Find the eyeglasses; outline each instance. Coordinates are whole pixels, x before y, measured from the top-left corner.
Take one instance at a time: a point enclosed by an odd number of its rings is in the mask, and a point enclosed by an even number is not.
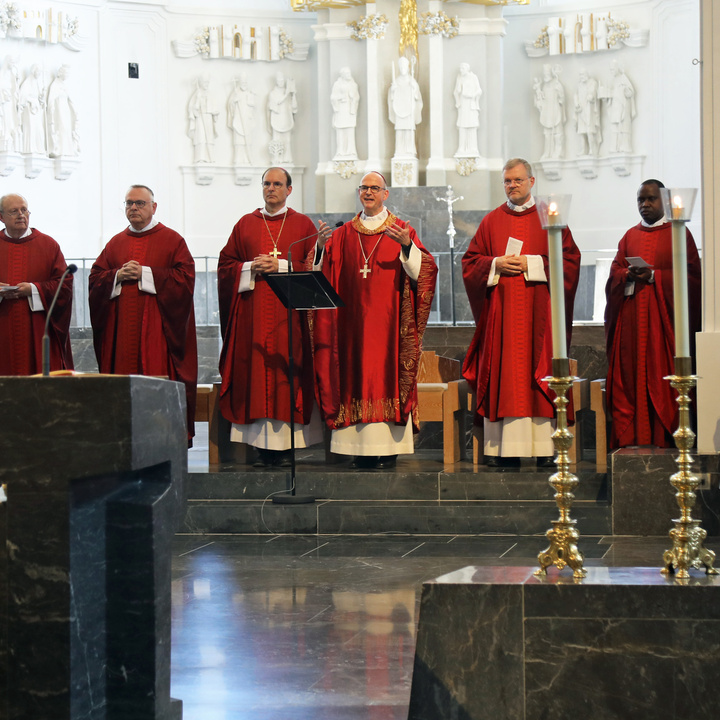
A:
[[[371,191],[374,195],[380,192],[386,190],[386,188],[375,185],[373,186],[360,185],[357,189],[361,192]]]
[[[504,179],[503,183],[505,187],[510,187],[519,186],[528,181],[531,178],[526,178],[522,179]]]
[[[26,208],[19,209],[15,209],[9,210],[3,213],[8,215],[12,217],[16,217],[20,215],[24,215],[29,216],[31,212]]]
[[[126,209],[130,209],[134,205],[139,209],[143,209],[146,205],[150,204],[147,201],[139,200],[137,201],[125,201],[124,206]]]

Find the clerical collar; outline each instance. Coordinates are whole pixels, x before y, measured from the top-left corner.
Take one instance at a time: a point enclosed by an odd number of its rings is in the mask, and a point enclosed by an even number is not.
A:
[[[512,210],[516,212],[521,212],[535,206],[535,201],[533,196],[531,195],[526,203],[522,205],[514,205],[509,199],[507,202],[508,207]]]
[[[153,216],[151,222],[146,226],[140,230],[135,230],[131,224],[128,228],[129,232],[137,234],[143,233],[148,231],[156,226],[160,222]]]
[[[28,227],[24,234],[22,235],[18,238],[13,238],[7,233],[7,229],[2,230],[6,236],[12,240],[17,240],[25,238],[31,235],[32,233],[32,228]]]
[[[648,228],[657,227],[664,224],[668,222],[666,217],[663,213],[663,216],[659,220],[652,224],[647,223],[644,219],[641,218],[641,225]]]
[[[380,227],[386,220],[388,216],[388,210],[383,206],[382,210],[377,215],[371,216],[366,215],[364,211],[360,213],[360,221],[364,226],[370,230]]]
[[[275,212],[271,213],[272,212],[267,211],[265,207],[260,208],[261,212],[265,215],[269,217],[274,217],[282,214],[286,212],[288,210],[287,209],[286,205],[282,205],[284,206],[279,210]]]

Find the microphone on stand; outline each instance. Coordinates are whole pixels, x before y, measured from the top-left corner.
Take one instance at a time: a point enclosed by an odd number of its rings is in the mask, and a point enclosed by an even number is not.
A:
[[[291,249],[294,245],[319,234],[322,231],[318,230],[317,231],[292,243],[288,247],[288,272],[293,272],[291,260]],[[344,224],[342,221],[338,221],[334,226],[336,228],[340,228]]]
[[[51,316],[65,279],[68,274],[74,274],[78,269],[75,264],[69,264],[61,276],[58,286],[46,315],[46,319],[42,341],[42,375],[46,377],[50,375],[50,346],[48,333]]]

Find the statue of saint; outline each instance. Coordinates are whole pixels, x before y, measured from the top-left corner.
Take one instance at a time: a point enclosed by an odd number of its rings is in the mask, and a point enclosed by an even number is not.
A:
[[[624,69],[615,61],[611,62],[611,73],[614,77],[612,89],[608,99],[609,105],[609,117],[613,137],[611,145],[611,152],[629,154],[633,152],[632,145],[632,122],[636,115],[635,96],[635,91],[632,84],[625,74]]]
[[[247,75],[244,71],[235,81],[234,89],[228,99],[227,108],[228,127],[232,130],[233,135],[234,165],[252,165],[251,153],[252,135],[255,124],[255,115],[256,97],[254,92],[249,89]]]
[[[214,106],[209,94],[209,81],[206,77],[198,80],[196,89],[190,99],[188,106],[188,135],[192,140],[194,151],[194,163],[210,163],[214,162],[213,152],[215,139],[218,135],[216,125],[219,112]]]
[[[292,163],[291,132],[294,126],[294,117],[298,109],[295,83],[293,79],[285,77],[281,71],[275,74],[276,85],[271,91],[268,97],[267,106],[268,123],[272,137],[270,148],[271,161],[273,164]]]
[[[22,129],[22,153],[31,154],[46,154],[44,113],[45,101],[42,74],[39,66],[35,64],[31,68],[29,75],[24,79],[19,89],[18,104],[18,112]]]
[[[48,91],[47,104],[48,153],[51,157],[74,156],[79,155],[79,136],[77,130],[78,120],[76,111],[65,83],[69,70],[68,66],[64,65],[58,69],[56,77],[51,84]]]
[[[349,161],[358,159],[355,138],[355,130],[357,123],[357,113],[359,102],[359,93],[357,84],[353,78],[349,67],[343,67],[338,78],[333,85],[330,98],[333,111],[332,123],[336,133],[336,150],[333,161]]]
[[[579,155],[584,156],[598,157],[600,144],[602,141],[600,125],[600,103],[597,80],[589,77],[587,72],[584,68],[580,70],[578,87],[574,98],[577,132],[580,137],[580,150]]]
[[[21,147],[21,128],[18,110],[19,82],[19,75],[17,66],[9,55],[0,69],[0,152],[19,152]]]
[[[479,157],[477,134],[480,123],[480,115],[479,110],[482,91],[477,76],[471,71],[468,63],[461,63],[454,90],[455,105],[457,110],[458,148],[455,157]]]
[[[398,62],[399,75],[393,79],[388,96],[389,118],[395,128],[395,157],[417,157],[417,153],[415,141],[415,128],[421,121],[423,103],[418,83],[410,72],[410,64],[406,57],[401,57]]]
[[[545,140],[545,146],[542,159],[557,159],[563,157],[565,110],[565,91],[558,78],[560,67],[546,64],[543,67],[543,76],[541,84],[536,78],[534,86],[535,100],[535,105],[540,114],[540,123],[543,129]]]

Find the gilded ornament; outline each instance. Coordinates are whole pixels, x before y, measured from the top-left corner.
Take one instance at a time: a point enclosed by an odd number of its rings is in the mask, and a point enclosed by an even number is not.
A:
[[[346,24],[352,28],[351,38],[358,41],[360,40],[379,39],[384,38],[388,23],[387,17],[383,14],[375,14],[373,15],[367,15],[363,17],[358,21],[351,21]]]
[[[441,10],[436,13],[428,12],[422,13],[421,19],[419,25],[419,33],[426,35],[440,35],[446,38],[457,37],[459,30],[459,22],[457,17],[451,18]]]

